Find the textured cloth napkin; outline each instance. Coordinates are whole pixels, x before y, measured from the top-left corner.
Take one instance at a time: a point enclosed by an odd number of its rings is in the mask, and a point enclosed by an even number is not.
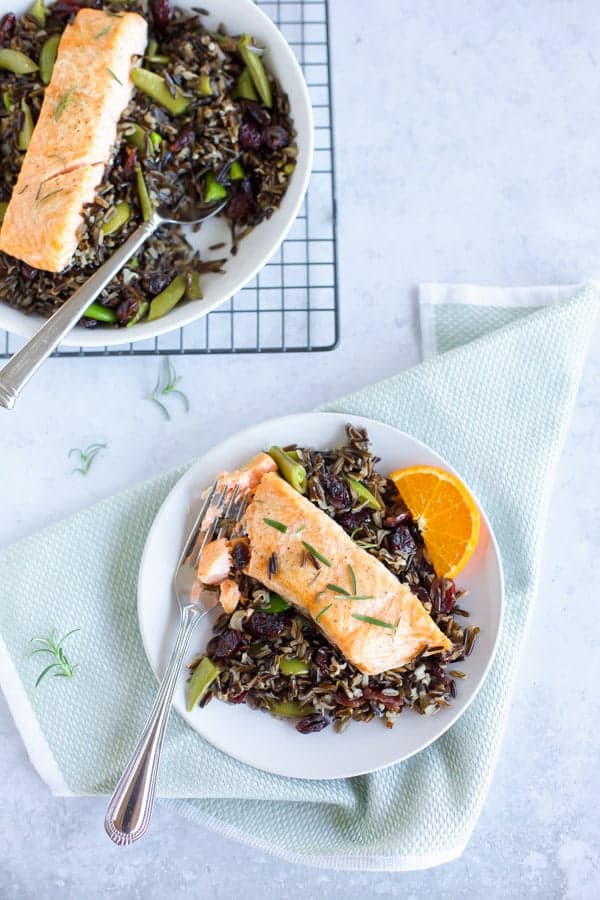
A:
[[[169,726],[159,781],[159,794],[193,820],[292,861],[342,869],[407,869],[431,866],[461,855],[481,810],[493,774],[526,625],[535,591],[551,484],[577,390],[586,349],[600,301],[600,291],[593,285],[580,289],[544,289],[507,291],[466,286],[424,286],[420,294],[425,355],[445,351],[412,369],[329,405],[328,409],[373,417],[412,433],[446,457],[474,487],[490,518],[502,552],[506,582],[506,611],[498,654],[480,694],[459,721],[436,743],[408,761],[367,776],[322,782],[287,779],[250,768],[218,752],[173,715]],[[57,795],[109,793],[119,777],[146,717],[155,691],[155,681],[144,656],[136,620],[136,576],[147,531],[167,492],[181,474],[181,469],[101,503],[0,552],[0,682],[34,765]],[[40,657],[28,657],[29,639],[56,626],[59,633],[80,625],[81,631],[70,639],[70,650],[81,666],[71,681],[49,677],[35,690]],[[559,301],[566,291],[572,298],[536,310],[548,301]]]

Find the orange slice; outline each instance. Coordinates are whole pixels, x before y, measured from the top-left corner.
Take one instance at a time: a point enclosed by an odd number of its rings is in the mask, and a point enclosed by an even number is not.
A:
[[[426,548],[436,574],[440,577],[454,578],[465,566],[473,553],[477,544],[480,528],[480,517],[476,504],[463,483],[455,476],[438,468],[426,466],[416,466],[392,472],[390,477],[421,531]]]

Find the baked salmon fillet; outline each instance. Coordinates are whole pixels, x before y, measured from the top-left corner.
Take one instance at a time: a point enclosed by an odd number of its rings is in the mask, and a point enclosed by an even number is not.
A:
[[[81,9],[62,35],[50,82],[45,91],[42,107],[0,230],[0,250],[25,262],[32,267],[58,273],[68,266],[78,245],[84,205],[93,202],[96,188],[102,180],[104,166],[109,162],[116,139],[118,121],[134,93],[130,74],[135,58],[143,56],[147,40],[147,22],[137,13],[124,13],[114,17],[100,10]]]
[[[452,646],[408,586],[402,583],[377,559],[355,544],[339,525],[325,513],[301,495],[277,474],[269,473],[262,477],[245,515],[250,548],[250,559],[246,570],[249,575],[280,595],[317,623],[329,641],[338,647],[345,657],[364,673],[374,675],[405,665],[425,650],[447,650]],[[318,571],[310,558],[319,566]]]

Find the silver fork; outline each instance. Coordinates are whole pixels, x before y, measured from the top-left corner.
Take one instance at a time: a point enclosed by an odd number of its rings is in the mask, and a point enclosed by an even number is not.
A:
[[[196,602],[191,601],[192,587],[197,578],[196,566],[204,546],[215,537],[220,537],[241,518],[248,502],[248,493],[236,487],[232,489],[225,486],[218,490],[216,482],[207,495],[185,542],[174,576],[174,588],[181,614],[178,633],[167,668],[146,725],[109,803],[105,818],[105,829],[110,838],[118,845],[129,845],[143,836],[148,829],[153,809],[160,756],[175,687],[190,638],[198,620],[218,604],[217,595],[213,594]],[[219,511],[207,529],[202,533],[203,520],[213,503]]]

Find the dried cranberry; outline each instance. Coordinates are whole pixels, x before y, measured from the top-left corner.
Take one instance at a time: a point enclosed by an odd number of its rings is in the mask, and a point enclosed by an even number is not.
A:
[[[257,102],[249,100],[244,100],[242,105],[245,114],[252,119],[263,128],[271,124],[271,116],[267,109],[266,109]]]
[[[339,688],[334,695],[333,698],[338,705],[348,708],[356,708],[360,706],[364,703],[364,697],[350,698],[341,690]]]
[[[4,43],[10,40],[14,33],[16,25],[16,17],[14,13],[6,13],[0,21],[0,43]]]
[[[124,326],[136,316],[139,310],[139,299],[132,293],[128,293],[117,307],[116,312],[117,318],[120,325]]]
[[[80,9],[87,8],[98,9],[102,7],[103,0],[60,0],[52,6],[52,15],[58,18],[66,18],[79,12]]]
[[[443,591],[440,606],[441,610],[445,613],[450,613],[456,603],[456,590],[454,582],[448,579],[443,579]]]
[[[388,544],[391,551],[397,553],[408,554],[412,554],[416,552],[417,546],[413,536],[409,528],[405,525],[401,525],[389,534],[388,539]]]
[[[319,648],[316,652],[313,660],[319,671],[323,676],[327,677],[329,674],[329,663],[330,661],[329,654],[325,648]]]
[[[171,144],[170,149],[173,153],[177,153],[194,142],[195,134],[194,127],[190,124],[186,124],[179,132],[174,140]]]
[[[255,637],[271,640],[281,635],[285,627],[285,620],[278,616],[269,613],[259,612],[255,612],[245,623],[244,627],[248,633]]]
[[[371,522],[371,514],[369,510],[365,508],[355,512],[354,511],[342,513],[336,516],[336,520],[349,535]]]
[[[169,0],[151,0],[151,9],[154,21],[159,27],[166,27],[170,22],[172,15],[172,10]]]
[[[384,527],[389,528],[393,528],[411,519],[411,513],[407,510],[400,510],[402,511],[392,513],[384,518],[383,523]]]
[[[296,725],[296,730],[303,734],[306,734],[318,732],[324,729],[329,723],[327,719],[320,713],[314,713],[299,720]]]
[[[246,541],[240,540],[233,545],[231,553],[233,565],[234,568],[238,570],[245,568],[249,562],[250,556],[249,546]]]
[[[335,509],[341,509],[351,504],[352,496],[349,488],[347,484],[341,476],[325,473],[320,478],[327,502]]]
[[[400,709],[404,704],[404,699],[400,696],[387,696],[380,691],[368,685],[366,685],[363,690],[364,699],[382,704],[388,709]]]
[[[248,194],[244,192],[240,192],[232,196],[232,197],[227,206],[226,213],[230,221],[238,223],[244,221],[247,217],[251,208],[251,202]]]
[[[243,122],[239,129],[238,138],[240,146],[245,150],[256,151],[260,148],[262,139],[262,133],[258,125],[253,122]]]
[[[272,125],[265,128],[262,137],[263,146],[272,151],[277,151],[283,149],[289,144],[290,138],[289,133],[281,126]]]
[[[137,163],[137,151],[135,147],[126,145],[123,150],[122,173],[125,179],[131,178],[134,174]]]
[[[228,658],[233,655],[238,648],[242,641],[241,635],[237,632],[231,629],[227,629],[220,635],[213,655],[215,659]]]
[[[239,693],[240,694],[232,695],[228,695],[227,699],[229,703],[236,704],[240,704],[245,703],[247,697],[249,692],[246,690]]]
[[[418,598],[422,603],[426,603],[430,601],[430,593],[420,585],[412,588],[413,593],[415,593]]]
[[[145,275],[141,279],[141,286],[143,291],[150,297],[154,297],[160,293],[171,281],[173,276],[172,273],[159,270]]]

